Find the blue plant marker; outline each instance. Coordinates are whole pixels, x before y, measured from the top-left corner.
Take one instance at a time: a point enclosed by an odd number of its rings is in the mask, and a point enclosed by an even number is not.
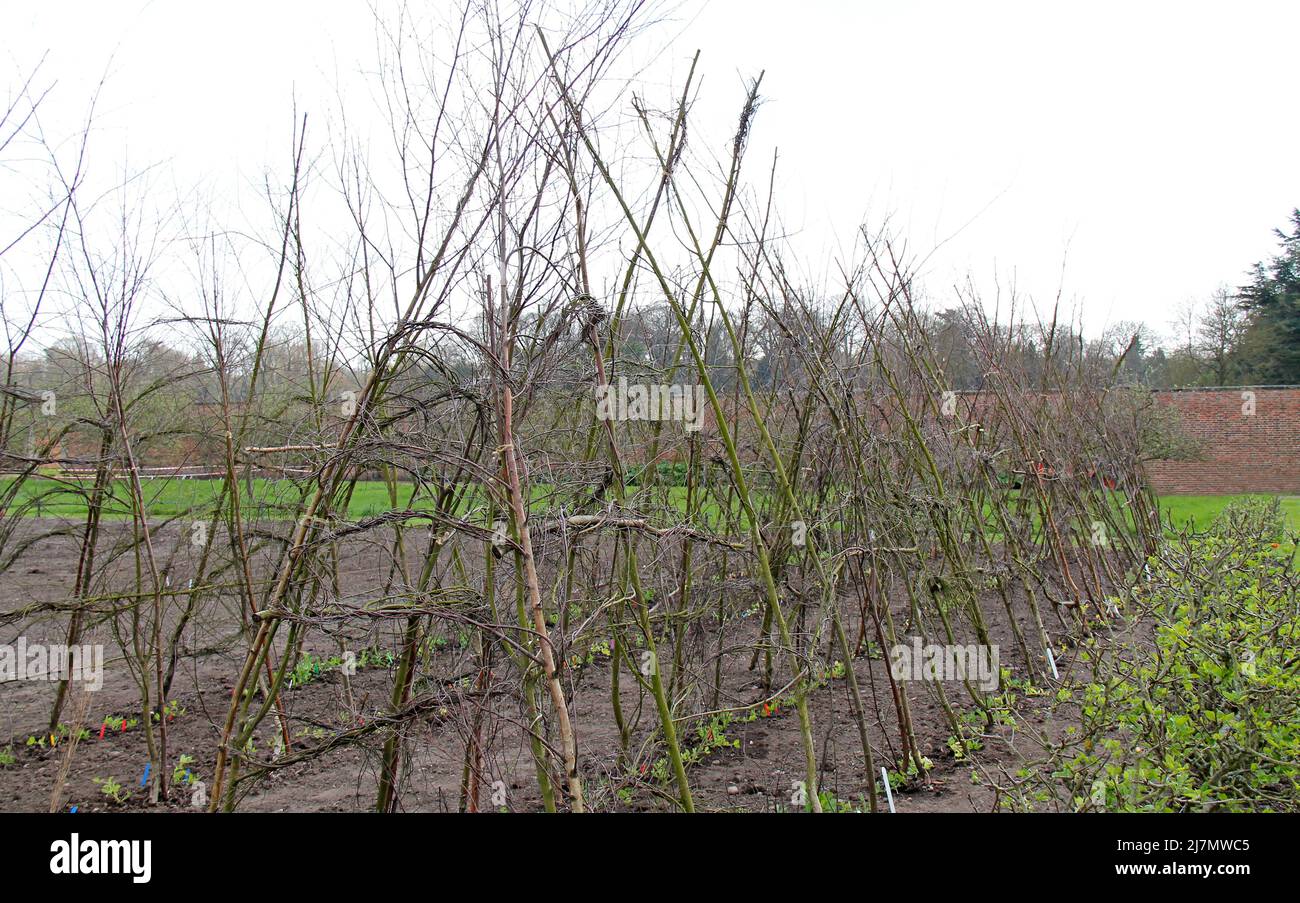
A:
[[[142,787],[146,785],[149,777],[151,767],[151,763],[147,763],[140,784]]]
[[[185,773],[185,782],[188,784],[192,782],[191,772],[187,769]]]
[[[78,805],[72,805],[70,811],[72,813],[77,813],[78,809]]]

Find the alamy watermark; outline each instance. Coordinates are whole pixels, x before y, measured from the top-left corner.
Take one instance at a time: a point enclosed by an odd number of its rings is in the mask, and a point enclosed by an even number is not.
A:
[[[616,384],[603,384],[595,386],[596,413],[599,420],[632,421],[683,421],[688,432],[698,431],[703,427],[704,404],[704,389],[703,385],[629,384],[626,378],[620,378]]]
[[[98,691],[103,686],[103,658],[104,648],[102,644],[64,645],[46,645],[38,643],[28,643],[25,637],[19,637],[16,644],[0,644],[0,683],[15,680],[66,680],[83,682],[88,691]]]
[[[50,846],[51,857],[49,867],[53,875],[110,875],[115,874],[130,875],[133,882],[139,884],[148,883],[151,878],[151,840],[110,840],[80,839],[79,833],[71,833],[69,840],[55,840]]]
[[[998,688],[1000,679],[999,648],[996,644],[989,645],[929,644],[923,646],[920,637],[913,637],[910,645],[898,644],[892,647],[889,654],[891,673],[895,680],[944,681],[974,680],[984,691],[991,692]]]

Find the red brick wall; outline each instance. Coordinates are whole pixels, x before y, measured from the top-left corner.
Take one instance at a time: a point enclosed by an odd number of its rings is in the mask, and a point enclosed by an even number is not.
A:
[[[1300,495],[1300,388],[1245,388],[1160,391],[1153,393],[1157,404],[1171,405],[1178,413],[1184,434],[1200,444],[1202,461],[1151,461],[1147,467],[1148,476],[1157,492],[1194,494],[1279,493]],[[1245,391],[1254,394],[1254,414],[1244,413]]]

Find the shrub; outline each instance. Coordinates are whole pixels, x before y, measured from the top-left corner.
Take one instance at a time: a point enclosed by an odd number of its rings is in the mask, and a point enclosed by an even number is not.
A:
[[[1281,541],[1285,531],[1285,519],[1282,513],[1280,499],[1274,496],[1250,496],[1232,501],[1221,513],[1211,527],[1211,532],[1221,537],[1240,540],[1243,544],[1270,543]]]
[[[1277,500],[1249,499],[1228,506],[1209,532],[1171,544],[1151,565],[1152,574],[1142,601],[1154,628],[1105,662],[1084,694],[1084,752],[1066,764],[1066,774],[1086,794],[1075,798],[1077,806],[1135,811],[1300,811],[1300,583],[1289,558],[1273,549],[1283,527]]]

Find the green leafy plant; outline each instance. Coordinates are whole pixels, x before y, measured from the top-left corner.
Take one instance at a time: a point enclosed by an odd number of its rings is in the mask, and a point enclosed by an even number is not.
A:
[[[1136,641],[1105,661],[1083,693],[1082,749],[1056,774],[1075,787],[1074,807],[1131,811],[1300,811],[1300,658],[1293,653],[1300,636],[1300,577],[1274,544],[1282,529],[1277,500],[1248,499],[1229,506],[1208,532],[1173,543],[1148,563],[1152,573],[1142,603],[1153,626],[1147,643]]]
[[[725,730],[734,721],[734,715],[730,712],[724,712],[712,717],[708,722],[697,725],[695,733],[696,742],[682,750],[682,760],[685,767],[697,764],[719,749],[728,748],[740,748],[740,741],[727,738]],[[667,783],[673,778],[670,761],[666,756],[656,760],[649,770],[650,777],[656,782]]]
[[[980,740],[974,737],[965,738],[964,743],[962,739],[956,736],[950,736],[946,742],[947,747],[953,754],[954,758],[960,761],[966,759],[969,751],[976,751],[982,748],[983,744]]]
[[[186,713],[185,708],[179,705],[179,702],[173,698],[167,704],[161,712],[156,711],[152,713],[152,719],[153,723],[159,723],[163,714],[173,720],[177,717]]]
[[[193,756],[186,754],[182,754],[172,772],[172,784],[180,784],[192,780],[192,776],[187,777],[190,771],[189,767],[194,761]]]
[[[107,778],[96,777],[92,781],[100,787],[100,792],[112,802],[119,805],[123,804],[130,798],[131,794],[129,791],[124,791],[122,785],[117,782],[115,778],[111,776]]]
[[[822,811],[826,813],[863,813],[869,811],[869,804],[866,799],[865,795],[860,795],[857,804],[839,798],[832,792],[824,790],[818,793]],[[811,800],[805,804],[805,812],[812,812]]]

